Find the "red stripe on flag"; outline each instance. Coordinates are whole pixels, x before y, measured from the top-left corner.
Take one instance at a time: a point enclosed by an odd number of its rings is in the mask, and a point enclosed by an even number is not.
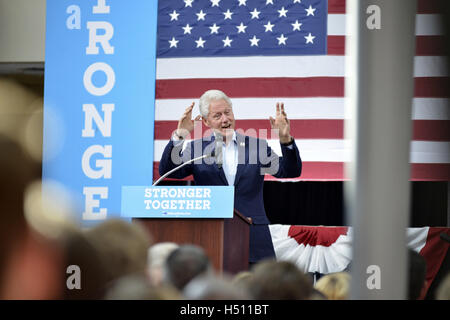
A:
[[[311,119],[307,120],[291,119],[291,134],[296,139],[344,139],[344,120],[338,119]],[[450,141],[450,120],[413,120],[413,140],[428,141]],[[268,139],[276,139],[277,137],[270,135],[270,123],[268,119],[259,119],[255,120],[236,120],[236,129],[240,129],[244,130],[246,135]],[[177,127],[178,121],[155,121],[155,140],[169,140],[173,132]],[[202,124],[202,132],[205,133],[208,128]],[[267,131],[263,132],[257,132],[262,129]]]
[[[446,45],[448,37],[444,36],[416,36],[416,56],[441,56],[446,55]]]
[[[450,163],[412,163],[411,166],[411,181],[450,181]]]
[[[288,179],[291,181],[340,181],[349,180],[344,175],[344,163],[340,162],[303,162],[302,174],[300,178]],[[446,163],[445,164],[437,163],[415,163],[411,165],[411,181],[450,181],[450,164]],[[158,169],[159,167],[159,162],[154,162],[154,181],[160,177]],[[279,180],[272,176],[266,175],[264,180]],[[193,180],[192,175],[181,180]],[[169,180],[179,180],[177,179],[166,179]]]
[[[344,162],[302,162],[302,172],[301,177],[293,179],[287,179],[290,180],[315,181],[338,181],[349,180],[345,177],[344,168]],[[284,180],[282,179],[278,179],[270,175],[266,175],[264,180]],[[301,150],[300,153],[301,156]]]
[[[413,120],[413,140],[434,141],[450,141],[450,120]]]
[[[327,39],[327,54],[330,55],[345,55],[345,45],[346,37],[344,36],[328,36]]]
[[[291,134],[297,139],[344,139],[343,132],[344,120],[330,120],[326,119],[312,120],[303,120],[294,119],[290,120],[291,128]],[[268,139],[276,139],[277,137],[270,135],[271,128],[269,119],[260,119],[256,120],[236,120],[236,129],[240,129],[244,130],[246,135]],[[177,127],[178,121],[155,121],[155,140],[169,140],[173,132]],[[202,132],[206,132],[208,128],[202,124],[203,127]],[[261,129],[266,131],[264,132],[256,132]]]
[[[219,88],[232,98],[241,97],[342,97],[344,94],[344,77],[308,77],[306,78],[233,78],[219,79],[215,78],[201,79],[180,79],[156,80],[156,99],[168,99],[198,97],[211,88]]]
[[[440,1],[442,0],[418,0],[417,13],[424,14],[441,13],[443,12],[441,8]],[[328,0],[328,14],[342,14],[346,13],[346,0]]]
[[[421,14],[436,14],[443,13],[441,2],[442,4],[442,1],[449,1],[447,0],[418,0],[417,7],[417,12]]]
[[[197,98],[207,90],[214,88],[219,88],[228,94],[231,98],[250,97],[344,97],[344,77],[310,77],[306,78],[233,78],[219,79],[215,78],[207,79],[182,79],[156,80],[156,99],[162,99]],[[450,92],[448,88],[450,84],[449,77],[415,77],[415,97],[424,97],[437,98],[450,97]]]
[[[414,77],[415,86],[414,95],[416,97],[433,97],[437,98],[450,97],[450,92],[449,88],[450,82],[450,77]]]
[[[331,14],[342,14],[346,12],[346,0],[328,0],[328,13]]]
[[[416,36],[416,56],[441,56],[446,55],[446,47],[447,36]],[[345,55],[345,36],[327,36],[327,55]]]
[[[303,162],[302,167],[302,175],[300,178],[292,179],[287,179],[290,180],[320,181],[340,181],[344,180],[344,163],[340,162]],[[159,169],[159,162],[154,162],[154,181],[160,177],[158,167]],[[278,179],[270,175],[266,175],[264,180],[284,180],[282,179]],[[192,175],[181,180],[193,180]],[[166,179],[169,180],[179,180],[177,179]]]

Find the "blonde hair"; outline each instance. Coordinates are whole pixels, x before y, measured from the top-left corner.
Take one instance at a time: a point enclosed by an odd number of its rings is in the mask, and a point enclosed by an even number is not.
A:
[[[349,295],[350,280],[351,278],[349,274],[345,272],[340,272],[338,273],[328,274],[320,278],[315,285],[315,289],[319,291],[325,295],[329,300],[344,300],[348,299]]]

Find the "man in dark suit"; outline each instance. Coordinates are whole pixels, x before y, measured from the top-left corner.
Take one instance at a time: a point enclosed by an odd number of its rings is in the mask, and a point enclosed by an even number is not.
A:
[[[253,223],[250,228],[250,262],[254,263],[262,259],[271,257],[276,258],[268,226],[269,222],[265,212],[263,198],[263,189],[264,175],[268,173],[278,178],[294,178],[300,176],[302,167],[301,159],[294,139],[290,134],[290,125],[282,103],[276,103],[276,119],[270,117],[271,128],[278,131],[282,154],[281,158],[268,146],[267,141],[243,135],[235,131],[235,122],[231,100],[220,90],[209,90],[204,93],[200,99],[200,115],[195,118],[197,121],[201,119],[204,124],[212,130],[212,135],[192,141],[183,149],[183,141],[187,139],[194,128],[195,123],[192,118],[193,103],[186,109],[178,124],[178,128],[165,148],[160,162],[159,171],[162,175],[182,163],[203,154],[207,154],[214,150],[216,155],[213,159],[207,159],[187,165],[169,176],[180,179],[193,174],[196,185],[233,185],[235,189],[234,205],[237,210],[246,216],[251,218]]]

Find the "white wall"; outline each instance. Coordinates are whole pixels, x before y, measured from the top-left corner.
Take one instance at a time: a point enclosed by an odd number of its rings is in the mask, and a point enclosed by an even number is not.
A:
[[[46,0],[0,0],[0,63],[35,62],[44,62],[45,52],[45,22]]]

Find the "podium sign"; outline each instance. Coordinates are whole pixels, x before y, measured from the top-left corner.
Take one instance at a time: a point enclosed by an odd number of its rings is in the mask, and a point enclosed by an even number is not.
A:
[[[131,218],[232,218],[234,206],[234,186],[126,186],[122,186],[122,193],[121,216]]]

